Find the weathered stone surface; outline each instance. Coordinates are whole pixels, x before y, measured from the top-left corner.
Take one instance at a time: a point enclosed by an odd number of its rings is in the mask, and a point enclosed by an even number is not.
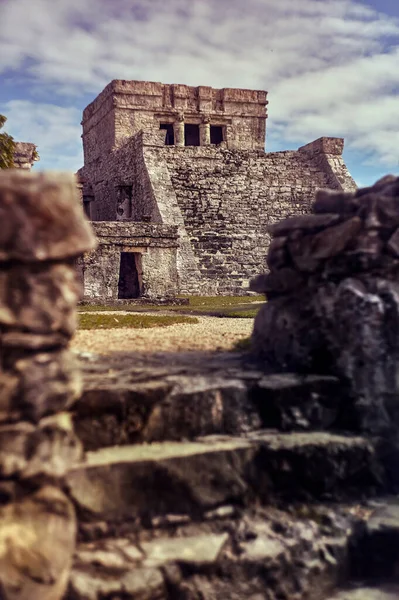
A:
[[[10,502],[0,507],[0,537],[2,550],[0,564],[0,577],[2,597],[7,599],[20,597],[35,600],[50,600],[62,598],[67,586],[76,536],[76,520],[73,506],[62,491],[52,486],[46,486],[18,500]]]
[[[76,556],[70,590],[78,591],[77,580],[81,590],[93,590],[91,598],[100,599],[101,592],[95,590],[113,577],[114,585],[119,584],[118,592],[122,591],[121,581],[127,572],[141,573],[144,566],[153,563],[162,575],[171,597],[182,597],[193,600],[201,593],[206,598],[262,598],[298,600],[319,598],[323,590],[329,591],[341,580],[349,561],[348,548],[353,532],[353,520],[341,510],[333,510],[314,505],[307,513],[299,507],[290,513],[270,508],[245,511],[227,519],[215,517],[212,523],[190,522],[169,524],[161,528],[141,529],[133,536],[98,539],[94,542],[80,544]],[[149,598],[163,597],[158,587]],[[87,598],[84,593],[67,598]],[[319,595],[315,596],[311,591],[317,589]]]
[[[279,497],[290,498],[338,498],[352,495],[362,489],[367,493],[372,493],[382,485],[382,476],[371,443],[361,438],[339,436],[325,433],[287,434],[256,432],[246,439],[226,436],[208,436],[196,442],[184,443],[169,442],[147,445],[114,447],[88,453],[86,462],[70,471],[67,480],[71,495],[83,514],[102,519],[119,521],[145,515],[153,516],[168,513],[199,515],[220,504],[231,501],[240,503],[246,498],[255,494],[264,501]]]
[[[396,600],[399,596],[399,587],[391,585],[383,585],[385,586],[365,587],[361,587],[339,592],[328,598],[327,600]]]
[[[13,159],[14,164],[14,168],[25,169],[23,170],[30,171],[33,165],[36,161],[40,160],[39,156],[37,152],[37,148],[35,144],[27,142],[15,142],[15,147]]]
[[[355,208],[353,204],[353,194],[350,192],[341,192],[339,193],[334,190],[324,189],[316,191],[315,200],[312,207],[316,214],[332,214],[336,213],[343,214],[355,214]]]
[[[14,265],[12,269],[0,273],[0,324],[20,330],[43,335],[48,334],[53,335],[57,333],[69,337],[74,333],[76,326],[76,306],[81,294],[81,289],[78,283],[73,265],[54,263],[39,263],[39,265]]]
[[[0,173],[0,338],[0,594],[3,599],[22,598],[33,600],[62,600],[67,586],[76,542],[77,524],[74,507],[62,490],[63,479],[71,465],[82,462],[82,446],[74,434],[71,416],[63,411],[75,401],[82,389],[75,358],[65,347],[75,329],[75,309],[80,293],[72,258],[94,247],[94,239],[76,198],[76,182],[72,176],[40,174],[36,176],[10,169]]]
[[[13,349],[19,349],[23,348],[29,351],[41,351],[52,350],[67,346],[70,337],[61,333],[47,334],[35,334],[12,330],[2,334],[2,344],[4,348]]]
[[[377,502],[372,515],[365,525],[354,548],[354,557],[352,561],[355,567],[355,575],[365,578],[369,581],[398,580],[399,574],[399,502],[397,496]]]
[[[270,244],[268,253],[267,262],[270,268],[276,267],[277,268],[281,268],[287,265],[288,261],[288,253],[286,247],[286,237],[275,237]]]
[[[324,342],[320,325],[313,309],[313,293],[305,289],[298,291],[295,304],[290,297],[284,296],[274,298],[260,309],[255,319],[252,337],[253,354],[264,361],[264,367],[267,371],[310,373],[324,373],[331,374],[332,363],[328,348]],[[264,335],[267,330],[268,336]]]
[[[82,446],[73,431],[70,415],[59,413],[58,415],[45,418],[35,428],[33,424],[21,421],[13,425],[6,425],[0,426],[0,477],[7,478],[18,476],[22,480],[28,479],[39,481],[45,480],[50,481],[62,478],[71,466],[81,461],[82,457]]]
[[[10,402],[13,410],[22,411],[25,417],[37,422],[41,418],[48,414],[68,409],[81,394],[81,378],[75,357],[67,350],[62,350],[51,352],[29,353],[23,354],[20,349],[15,357],[10,351],[6,358],[10,373],[18,378],[18,393],[11,398]],[[9,392],[13,394],[13,388]],[[2,377],[0,372],[0,382]]]
[[[284,274],[284,267],[273,267],[266,280],[277,285],[268,287],[269,302],[257,314],[252,337],[254,353],[262,357],[269,369],[324,373],[338,376],[347,382],[349,394],[353,398],[352,425],[375,435],[390,435],[392,474],[394,480],[394,464],[399,446],[396,433],[398,420],[399,392],[397,375],[399,310],[399,288],[397,282],[399,271],[399,261],[394,256],[395,238],[399,216],[399,178],[390,176],[369,187],[349,195],[322,191],[318,193],[314,207],[319,214],[314,218],[328,217],[333,211],[343,222],[332,226],[326,225],[321,231],[310,233],[306,226],[291,240],[287,238],[286,244],[300,280],[296,289],[282,289],[278,284],[280,276]],[[284,222],[279,228],[284,231]]]
[[[143,568],[141,569],[133,569],[122,572],[117,572],[115,578],[115,570],[111,571],[114,577],[110,577],[106,569],[102,569],[102,573],[95,573],[85,572],[75,568],[72,572],[68,592],[65,600],[100,600],[103,598],[122,598],[142,600],[167,600],[167,593],[164,579],[160,570],[153,568]]]
[[[349,421],[349,414],[350,408],[341,382],[334,377],[320,376],[310,376],[302,377],[292,374],[274,374],[263,377],[258,383],[254,391],[253,398],[258,408],[263,427],[275,428],[281,431],[304,430],[327,430],[333,427],[345,429]]]
[[[232,440],[211,446],[201,443],[155,443],[150,445],[114,447],[87,453],[87,463],[70,471],[67,479],[71,494],[78,506],[83,510],[99,517],[111,520],[121,520],[143,514],[155,515],[167,512],[196,514],[222,503],[231,498],[242,498],[248,491],[248,486],[242,478],[242,474],[256,452],[256,448],[244,440]]]
[[[276,237],[286,235],[294,231],[300,230],[309,233],[313,233],[336,224],[340,219],[338,214],[326,214],[314,214],[293,216],[283,220],[271,226],[269,230],[272,235]]]
[[[186,536],[183,538],[174,538],[155,540],[148,542],[143,542],[140,546],[145,556],[144,565],[149,566],[160,566],[172,562],[195,565],[197,566],[211,564],[217,561],[220,554],[229,537],[226,532],[221,534],[201,534],[194,536]]]
[[[311,272],[317,269],[320,265],[321,260],[328,259],[342,253],[360,229],[361,227],[361,220],[357,217],[334,226],[330,227],[313,235],[306,235],[288,243],[288,247],[292,260],[300,272]]]
[[[244,355],[236,353],[211,355],[190,352],[173,355],[162,353],[155,355],[132,353],[92,360],[82,357],[80,361],[84,375],[83,394],[74,406],[74,417],[76,430],[86,449],[93,450],[101,447],[152,441],[191,439],[209,434],[225,433],[235,435],[266,427],[285,431],[318,428],[351,429],[353,413],[351,400],[344,385],[332,376],[301,376],[288,373],[266,375]],[[163,366],[167,360],[168,369]]]
[[[291,292],[299,287],[303,283],[304,279],[295,269],[288,267],[279,269],[277,272],[271,272],[267,274],[263,274],[259,275],[251,281],[250,290],[266,294],[269,299],[275,295]],[[317,261],[314,263],[317,268]]]
[[[170,86],[158,83],[114,81],[85,109],[82,122],[85,165],[79,172],[82,188],[82,199],[93,221],[114,221],[115,231],[120,226],[120,237],[115,237],[108,249],[111,256],[123,247],[123,229],[128,221],[153,226],[154,236],[160,223],[178,227],[179,241],[176,257],[180,294],[246,294],[249,281],[262,268],[269,243],[268,227],[283,216],[308,213],[313,196],[318,188],[357,189],[342,160],[343,139],[322,137],[296,151],[264,152],[267,92],[234,89],[216,90],[209,87]],[[88,276],[87,292],[97,296],[106,287],[109,270],[102,255],[97,274],[100,282],[97,288],[93,285],[93,268]],[[161,266],[149,261],[143,268],[143,277],[150,283],[153,273],[157,279]],[[189,129],[199,128],[197,141],[185,134],[187,109],[190,121],[197,118],[197,126],[190,122]],[[151,248],[147,244],[139,250],[144,264]],[[115,294],[115,276],[108,284],[109,293]],[[169,255],[166,250],[159,257],[166,267]],[[206,88],[207,100],[201,96]]]
[[[93,230],[98,241],[98,247],[78,260],[78,269],[83,286],[83,297],[92,300],[114,301],[124,297],[129,290],[120,290],[121,252],[128,252],[134,257],[137,274],[137,297],[151,299],[172,298],[178,293],[178,278],[176,262],[177,249],[179,245],[177,226],[159,223],[131,222],[102,222],[93,222]]]
[[[25,263],[30,262],[65,259],[69,257],[75,257],[94,247],[95,243],[90,227],[85,220],[76,195],[76,182],[74,176],[67,174],[59,174],[55,175],[40,173],[34,175],[16,170],[8,170],[0,172],[0,219],[2,223],[0,235],[0,261],[18,260]]]

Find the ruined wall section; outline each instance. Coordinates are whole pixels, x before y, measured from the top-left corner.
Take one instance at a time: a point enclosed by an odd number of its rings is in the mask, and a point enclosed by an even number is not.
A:
[[[318,166],[320,170],[324,172],[327,178],[329,188],[336,190],[354,191],[358,188],[350,174],[343,160],[342,156],[344,145],[344,140],[340,138],[321,137],[314,141],[299,148],[299,152],[304,152],[308,154],[311,161]]]
[[[35,162],[40,160],[39,156],[37,152],[37,147],[35,144],[26,142],[16,142],[14,152],[13,158],[14,164],[14,168],[24,169],[26,171],[30,171],[34,163]]]
[[[114,106],[111,89],[108,85],[103,92],[98,96],[96,100],[92,103],[84,110],[82,123],[83,127],[83,133],[82,138],[83,142],[84,162],[85,167],[93,165],[99,168],[106,155],[111,152],[115,144],[115,127]]]
[[[201,293],[212,294],[242,293],[248,289],[249,280],[263,268],[270,240],[267,231],[269,225],[289,215],[309,213],[316,189],[330,187],[331,169],[327,172],[320,167],[320,156],[316,161],[312,153],[300,151],[291,151],[272,153],[240,151],[217,148],[181,148],[169,147],[157,150],[159,164],[162,154],[167,164],[177,201],[183,217],[185,227],[198,261],[203,285]]]
[[[147,139],[150,144],[153,135],[141,132],[127,140],[123,146],[103,158],[80,169],[78,174],[81,178],[90,183],[93,195],[93,200],[91,210],[91,220],[96,221],[114,221],[118,220],[145,221],[161,224],[162,220],[155,199],[153,188],[149,173],[144,161],[143,148]],[[122,214],[118,214],[118,210],[121,206],[121,193],[125,190],[130,196],[129,207],[124,207]],[[156,131],[158,138],[160,132]]]
[[[153,193],[160,216],[163,223],[177,225],[179,237],[179,247],[177,253],[177,265],[179,276],[179,291],[184,294],[195,293],[200,293],[202,288],[206,287],[206,282],[202,281],[199,265],[199,259],[195,252],[185,226],[185,220],[176,195],[162,147],[155,145],[149,145],[147,140],[147,144],[143,149],[143,158],[150,180]]]
[[[140,254],[142,271],[140,275],[142,282],[142,296],[147,298],[174,297],[178,290],[178,278],[176,264],[176,255],[178,244],[178,235],[176,227],[159,224],[108,222],[96,222],[92,224],[98,243],[97,249],[87,254],[79,261],[78,266],[83,284],[85,299],[93,299],[102,298],[108,300],[117,300],[121,252],[128,252]]]
[[[263,150],[265,145],[267,92],[256,90],[246,90],[230,88],[216,89],[206,86],[195,87],[179,84],[164,84],[156,82],[115,80],[110,83],[84,111],[82,123],[85,166],[114,149],[123,146],[126,140],[140,131],[152,132],[159,131],[160,123],[174,124],[181,119],[186,123],[202,126],[205,121],[211,125],[218,125],[224,129],[225,142],[229,148],[254,149]]]

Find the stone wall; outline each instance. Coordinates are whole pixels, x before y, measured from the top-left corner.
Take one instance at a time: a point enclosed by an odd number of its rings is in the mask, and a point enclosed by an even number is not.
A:
[[[93,222],[93,228],[98,241],[98,248],[87,254],[78,261],[78,268],[84,289],[84,299],[92,299],[117,300],[119,296],[119,285],[121,273],[121,259],[122,253],[129,253],[136,256],[135,265],[137,272],[139,287],[138,297],[154,298],[174,296],[177,292],[177,279],[176,256],[178,243],[177,227],[142,223],[102,222]]]
[[[37,146],[33,143],[21,142],[16,142],[13,160],[14,160],[14,168],[18,168],[30,171],[34,163],[39,160],[39,157],[36,150]]]
[[[204,86],[165,85],[160,83],[115,80],[85,109],[82,122],[85,165],[79,172],[82,199],[89,217],[95,221],[142,222],[177,226],[179,245],[176,256],[179,279],[178,290],[186,294],[239,294],[248,292],[249,280],[264,268],[264,260],[270,240],[265,230],[270,224],[289,215],[307,213],[317,188],[326,188],[349,191],[357,188],[342,159],[344,139],[322,137],[294,151],[268,153],[264,152],[267,93],[253,90],[227,89],[217,90]],[[185,124],[199,125],[198,145],[186,145]],[[210,136],[212,124],[217,123],[223,128],[223,140],[218,143]],[[160,129],[160,124],[168,125],[171,130]]]
[[[262,270],[270,239],[266,231],[267,227],[283,217],[309,212],[312,200],[317,189],[322,188],[353,190],[356,186],[342,159],[343,140],[339,138],[321,138],[295,151],[268,153],[261,151],[235,150],[217,146],[184,147],[164,146],[160,132],[146,133],[141,132],[131,138],[121,147],[94,165],[85,167],[79,172],[92,183],[94,197],[92,218],[97,220],[146,221],[178,226],[179,246],[177,253],[180,292],[190,294],[239,294],[247,292],[250,278]]]
[[[188,292],[214,294],[243,293],[248,287],[249,279],[263,267],[270,239],[266,232],[267,226],[287,215],[308,213],[316,189],[325,187],[350,190],[356,188],[337,150],[342,149],[343,141],[324,137],[324,148],[319,140],[301,150],[273,153],[239,151],[213,147],[179,148],[175,147],[145,148],[146,160],[150,173],[155,175],[152,165],[156,165],[157,174],[161,164],[166,163],[166,170],[170,178],[170,184],[164,177],[164,186],[170,186],[174,192],[184,223],[186,234],[190,240],[200,271],[200,285],[191,284]]]
[[[171,123],[179,130],[179,122],[183,127],[184,139],[184,123],[199,125],[203,143],[210,143],[204,131],[211,125],[222,126],[224,139],[229,148],[254,149],[263,149],[265,141],[267,92],[263,91],[227,88],[223,89],[214,89],[208,86],[193,87],[185,85],[138,81],[113,80],[83,112],[83,140],[85,165],[93,162],[104,154],[123,144],[126,140],[140,131],[159,131],[160,123]],[[179,134],[176,130],[176,143]]]

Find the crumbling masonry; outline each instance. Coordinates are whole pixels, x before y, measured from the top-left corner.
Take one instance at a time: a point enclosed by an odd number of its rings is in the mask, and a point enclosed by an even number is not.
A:
[[[215,89],[205,86],[194,87],[147,82],[113,80],[83,112],[84,167],[78,172],[80,190],[86,213],[91,220],[113,222],[108,228],[103,222],[95,227],[99,242],[99,250],[81,265],[86,297],[115,299],[126,297],[172,295],[177,292],[191,294],[246,294],[250,279],[263,269],[269,242],[267,227],[282,217],[308,212],[315,191],[320,188],[350,191],[357,189],[342,160],[343,138],[321,138],[294,151],[266,153],[265,148],[267,92],[237,89]],[[155,262],[158,266],[154,282],[151,270]],[[160,278],[167,282],[166,287],[158,285]],[[136,283],[130,286],[125,282],[133,278]]]

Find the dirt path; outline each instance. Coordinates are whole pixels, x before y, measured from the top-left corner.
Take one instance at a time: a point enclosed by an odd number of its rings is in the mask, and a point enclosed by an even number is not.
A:
[[[198,324],[177,324],[165,327],[159,327],[147,329],[138,329],[126,328],[103,330],[77,331],[71,345],[74,350],[85,351],[100,354],[106,354],[116,351],[134,351],[147,352],[170,351],[205,350],[219,350],[230,349],[235,342],[250,335],[253,327],[253,319],[243,318],[229,318],[207,317],[198,316]]]

